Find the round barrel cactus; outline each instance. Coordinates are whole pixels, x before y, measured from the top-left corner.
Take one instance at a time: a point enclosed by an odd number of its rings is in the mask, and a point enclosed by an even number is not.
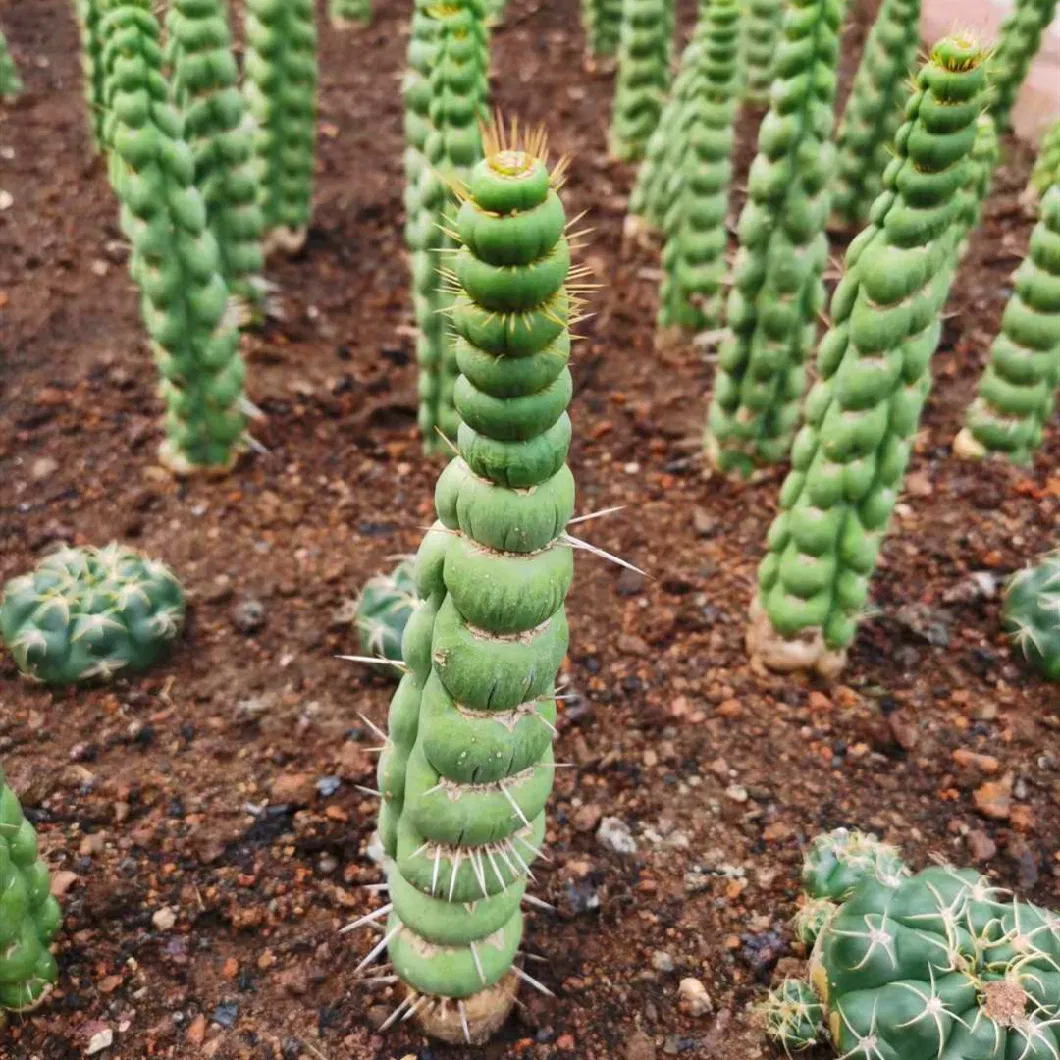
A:
[[[997,46],[991,58],[991,78],[994,88],[991,111],[999,131],[1004,132],[1011,128],[1011,112],[1035,56],[1040,48],[1043,32],[1052,22],[1057,10],[1057,0],[1015,0],[1015,6],[1001,26]]]
[[[367,26],[371,23],[373,14],[372,0],[330,0],[328,5],[330,21],[336,29],[359,28]]]
[[[763,105],[768,102],[772,77],[773,64],[784,14],[784,0],[749,0],[744,18],[741,48],[741,62],[745,71],[744,99],[755,105]]]
[[[59,685],[109,678],[122,671],[141,671],[154,663],[171,645],[183,625],[185,610],[183,590],[168,567],[114,542],[104,548],[65,548],[45,558],[32,572],[7,582],[0,605],[0,635],[21,671],[34,680]]]
[[[366,656],[375,656],[397,662],[402,660],[402,639],[405,627],[418,602],[413,563],[409,560],[402,560],[393,572],[377,575],[368,580],[362,588],[355,611],[355,624],[359,634],[362,650]]]
[[[879,548],[898,497],[930,382],[929,365],[940,335],[940,315],[953,277],[964,202],[962,192],[975,174],[971,156],[986,90],[985,49],[960,35],[938,42],[920,73],[878,197],[868,226],[848,247],[844,274],[831,301],[832,326],[819,346],[819,379],[806,401],[806,422],[793,443],[791,469],[779,496],[780,511],[769,532],[747,643],[755,663],[782,670],[808,668],[833,677],[840,669],[868,597]]]
[[[1039,198],[1054,184],[1060,185],[1060,119],[1046,129],[1040,138],[1034,166],[1028,186],[1026,197],[1032,203]]]
[[[806,1050],[819,1043],[823,1032],[823,1010],[820,1002],[809,984],[800,980],[787,979],[771,992],[763,1008],[768,1037],[782,1045],[789,1054]]]
[[[81,52],[81,65],[83,80],[83,91],[87,107],[88,121],[93,149],[99,151],[103,146],[105,108],[104,93],[104,74],[102,60],[100,31],[101,7],[100,0],[76,0],[75,8],[77,13]]]
[[[0,768],[0,1028],[4,1022],[4,1011],[25,1012],[35,1007],[44,999],[57,979],[58,969],[49,948],[62,920],[59,905],[50,892],[50,875],[44,863],[38,856],[37,838],[33,827],[25,818],[18,800]]]
[[[1014,576],[1007,587],[1003,610],[1003,627],[1026,658],[1049,681],[1060,681],[1060,552],[1054,552]]]
[[[586,53],[591,58],[608,58],[614,56],[618,50],[622,16],[622,0],[581,0],[581,17],[586,39]]]
[[[0,100],[13,99],[23,91],[23,84],[11,53],[4,33],[0,29]]]

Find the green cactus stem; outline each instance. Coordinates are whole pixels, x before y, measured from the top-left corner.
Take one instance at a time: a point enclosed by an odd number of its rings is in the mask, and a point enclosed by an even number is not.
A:
[[[184,116],[186,138],[195,160],[195,181],[206,205],[208,225],[218,244],[221,272],[230,293],[245,305],[260,305],[263,296],[261,240],[263,221],[252,162],[253,146],[239,87],[239,74],[224,0],[172,0],[166,23],[174,99]]]
[[[328,9],[331,23],[335,29],[363,28],[371,24],[373,14],[372,0],[329,0]]]
[[[1000,331],[991,347],[989,363],[981,378],[976,399],[968,410],[966,425],[954,441],[954,451],[961,456],[974,459],[990,455],[1004,456],[1018,465],[1029,465],[1041,444],[1045,426],[1051,418],[1060,377],[1060,183],[1049,188],[1040,204],[1040,218],[1031,235],[1028,254],[1013,276],[1013,290],[1003,314]]]
[[[900,126],[905,105],[911,93],[911,78],[916,68],[920,37],[921,0],[884,0],[869,35],[837,135],[836,185],[833,197],[833,226],[842,229],[858,229],[867,222],[870,209],[882,186],[882,175],[888,163],[895,134]]]
[[[1025,204],[1032,207],[1051,185],[1060,183],[1060,119],[1045,130],[1040,139],[1034,167],[1024,197]]]
[[[59,906],[50,892],[50,875],[44,862],[39,858],[36,833],[23,814],[20,804],[0,768],[0,1028],[5,1022],[4,1011],[27,1012],[42,1003],[58,977],[58,969],[49,948],[63,919]]]
[[[844,274],[831,301],[832,326],[820,344],[818,360],[819,379],[807,399],[806,422],[792,445],[792,468],[779,495],[780,511],[770,530],[746,644],[755,663],[782,670],[808,668],[833,677],[840,669],[867,600],[879,548],[902,485],[913,439],[930,386],[929,365],[941,332],[940,314],[952,282],[964,190],[975,174],[971,154],[986,90],[985,52],[979,44],[961,36],[939,41],[918,76],[917,89],[906,107],[907,120],[896,136],[896,155],[884,175],[884,189],[873,207],[870,225],[848,247]]]
[[[303,246],[311,219],[316,136],[317,35],[313,0],[247,0],[245,27],[246,38],[244,94],[254,128],[253,141],[256,173],[264,225],[263,251],[267,255],[276,249],[295,254]]]
[[[1053,552],[1015,575],[1007,586],[1003,609],[1003,627],[1031,665],[1049,681],[1060,681],[1060,552]]]
[[[178,581],[165,565],[114,542],[104,548],[65,548],[45,558],[32,572],[7,582],[0,604],[0,635],[22,673],[34,680],[56,685],[111,679],[117,673],[138,672],[151,666],[168,650],[182,628],[185,612],[184,593]]]
[[[845,901],[862,880],[869,876],[888,880],[909,874],[896,848],[879,840],[870,834],[840,828],[816,837],[804,859],[802,880],[808,896],[814,902],[825,901],[835,904]]]
[[[0,30],[0,100],[8,100],[13,99],[22,93],[24,86],[13,58],[10,52],[6,38],[2,30]]]
[[[763,1009],[768,1037],[783,1047],[789,1054],[809,1049],[820,1042],[824,1032],[822,1007],[811,986],[801,980],[787,979],[770,993]]]
[[[741,11],[737,0],[711,0],[704,5],[696,33],[701,42],[695,53],[688,100],[674,132],[681,146],[667,192],[670,201],[664,219],[665,242],[662,253],[663,276],[660,291],[659,327],[663,336],[716,327],[720,316],[726,266],[728,194],[732,170],[733,120],[738,102],[740,75],[738,56]]]
[[[460,418],[456,455],[437,481],[437,520],[416,554],[416,582],[422,602],[406,624],[402,652],[407,668],[391,704],[388,740],[379,764],[380,836],[386,854],[390,905],[366,919],[388,915],[385,941],[368,958],[387,948],[396,974],[409,990],[399,1012],[411,1005],[427,1032],[450,1041],[482,1041],[505,1020],[523,971],[513,966],[523,929],[521,908],[529,870],[544,839],[546,803],[552,786],[556,675],[566,653],[568,632],[563,603],[573,575],[573,541],[564,534],[574,506],[574,481],[566,462],[572,431],[566,408],[571,396],[569,325],[578,301],[569,289],[570,258],[564,210],[544,161],[545,146],[539,137],[522,146],[491,134],[485,158],[469,174],[453,228],[460,241],[449,276],[458,289],[449,311],[460,372],[454,395]]]
[[[413,563],[407,559],[401,561],[393,572],[377,575],[369,579],[362,588],[355,610],[355,622],[359,635],[362,650],[366,656],[374,656],[394,662],[402,662],[402,639],[405,628],[418,602]]]
[[[586,54],[591,59],[604,59],[614,57],[618,51],[622,17],[622,0],[581,0],[581,17],[586,39]]]
[[[1043,32],[1052,22],[1057,10],[1057,0],[1015,0],[1015,7],[1001,26],[998,43],[990,62],[990,74],[994,89],[991,111],[1000,132],[1007,132],[1011,127],[1011,113],[1019,93],[1041,44]]]
[[[102,61],[100,31],[101,9],[100,0],[75,0],[78,22],[81,50],[81,64],[83,79],[83,90],[87,108],[88,122],[93,149],[98,152],[103,146],[104,116],[104,74]]]
[[[748,478],[760,467],[785,460],[791,447],[806,383],[805,360],[814,343],[825,298],[822,276],[828,260],[828,242],[823,228],[828,215],[835,154],[831,141],[843,0],[792,0],[785,13],[773,67],[776,88],[759,132],[758,153],[749,172],[748,199],[738,223],[739,245],[727,307],[728,332],[719,349],[718,368],[705,439],[708,460],[722,472]]]
[[[784,15],[784,0],[750,0],[746,9],[741,46],[741,62],[745,71],[743,97],[750,104],[760,106],[768,103],[775,55]]]
[[[661,117],[670,80],[670,62],[673,45],[673,0],[622,0],[622,8],[617,73],[609,141],[610,154],[616,159],[629,162],[639,161],[644,155],[647,144]]]
[[[792,925],[797,939],[807,945],[812,945],[824,927],[834,914],[838,906],[829,899],[809,899],[799,909],[792,921]]]
[[[107,101],[106,141],[111,182],[121,203],[121,225],[132,246],[131,272],[141,291],[141,310],[162,377],[160,388],[167,412],[160,459],[177,474],[226,472],[236,460],[244,428],[243,395],[244,366],[238,350],[239,334],[232,314],[227,314],[228,290],[222,275],[217,244],[208,227],[206,207],[194,182],[195,159],[183,136],[183,118],[169,102],[169,88],[162,74],[163,57],[151,0],[104,0],[101,30]]]

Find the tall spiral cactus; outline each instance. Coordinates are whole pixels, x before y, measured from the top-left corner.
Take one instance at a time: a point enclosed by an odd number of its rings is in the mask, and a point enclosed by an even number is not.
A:
[[[0,1028],[5,1022],[4,1010],[17,1013],[30,1010],[43,1000],[56,980],[59,971],[49,948],[61,922],[61,911],[55,898],[51,895],[49,871],[38,855],[36,833],[24,816],[18,800],[0,768]]]
[[[10,52],[6,38],[2,30],[0,30],[0,100],[8,100],[17,97],[23,90],[23,84],[13,58]]]
[[[244,93],[254,128],[253,142],[257,180],[264,225],[263,251],[267,254],[278,249],[294,254],[303,246],[311,217],[316,136],[317,35],[313,0],[247,0],[245,26],[246,39]]]
[[[1053,413],[1056,389],[1060,382],[1060,183],[1050,186],[1040,204],[1040,218],[1032,233],[1028,254],[1013,277],[1013,290],[1002,317],[1001,329],[992,346],[989,363],[980,381],[978,394],[967,415],[967,424],[953,444],[958,455],[977,459],[990,454],[1005,456],[1019,465],[1029,465],[1042,440],[1044,428]]]
[[[1002,24],[996,49],[991,60],[991,77],[994,89],[991,111],[1000,132],[1008,131],[1011,126],[1011,113],[1020,90],[1027,76],[1032,62],[1040,47],[1043,32],[1051,23],[1056,13],[1058,0],[1015,0],[1015,7]]]
[[[814,668],[827,675],[838,673],[866,602],[879,548],[902,484],[911,446],[930,385],[929,365],[940,335],[940,313],[951,285],[963,202],[961,191],[972,179],[977,120],[986,100],[985,51],[975,42],[957,35],[938,42],[917,78],[917,88],[906,109],[906,122],[896,135],[896,154],[884,175],[884,188],[873,207],[871,224],[849,245],[844,274],[831,301],[832,326],[819,346],[819,378],[807,400],[805,424],[794,441],[791,470],[780,493],[780,511],[768,534],[768,551],[759,570],[759,589],[748,634],[748,648],[755,661],[777,669]]]
[[[238,331],[227,309],[228,295],[216,242],[208,228],[205,204],[195,184],[195,159],[183,136],[182,116],[169,103],[158,24],[152,12],[152,0],[104,0],[101,30],[107,111],[106,136],[111,181],[121,204],[121,225],[132,246],[131,272],[140,289],[142,314],[162,376],[160,388],[166,407],[166,437],[159,456],[178,475],[196,471],[224,471],[234,462],[244,430],[243,395],[244,367],[238,349]]]
[[[1060,120],[1057,120],[1045,130],[1040,139],[1033,169],[1024,198],[1030,204],[1036,202],[1052,184],[1060,184]]]
[[[411,1006],[431,1034],[450,1040],[482,1041],[504,1020],[523,972],[513,965],[524,925],[521,908],[530,867],[544,839],[545,807],[553,782],[552,736],[556,714],[555,679],[568,645],[564,601],[573,573],[571,542],[564,533],[574,505],[574,480],[565,462],[572,432],[566,409],[571,395],[569,323],[576,303],[567,286],[570,264],[564,213],[539,140],[520,146],[490,139],[487,156],[470,173],[454,227],[461,249],[452,257],[452,279],[459,289],[451,308],[460,372],[454,395],[461,416],[456,455],[437,481],[436,502],[439,520],[424,538],[415,561],[421,604],[408,621],[402,645],[406,672],[391,704],[388,739],[378,770],[383,801],[378,827],[387,859],[390,905],[367,919],[389,914],[385,940],[395,973],[409,990],[399,1012]]]
[[[93,149],[99,151],[103,148],[104,109],[104,82],[99,25],[101,17],[101,0],[75,0],[80,40],[83,89],[87,109],[88,123]]]
[[[218,245],[221,270],[230,294],[249,304],[261,302],[263,258],[261,244],[263,221],[252,164],[253,150],[251,134],[247,126],[225,0],[172,0],[167,17],[168,53],[174,98],[183,113],[186,137],[195,161],[195,181],[205,203],[208,223]]]
[[[755,105],[763,105],[768,102],[775,56],[784,15],[784,0],[751,0],[746,7],[741,45],[741,61],[745,74],[743,95],[745,100]]]
[[[669,329],[679,332],[714,327],[719,321],[726,264],[728,195],[732,170],[733,123],[740,87],[739,45],[740,11],[738,0],[711,0],[704,4],[696,35],[701,43],[695,54],[688,101],[680,116],[675,133],[681,146],[666,194],[670,200],[664,219],[665,242],[662,254],[663,275],[660,292],[659,326],[664,334]]]
[[[828,214],[835,153],[831,144],[842,0],[792,0],[786,10],[773,66],[776,88],[759,132],[758,153],[749,172],[748,199],[737,226],[740,243],[727,305],[728,334],[722,342],[706,437],[707,456],[720,471],[748,477],[760,466],[785,460],[795,431],[805,388],[805,361],[817,335],[817,321],[825,299],[822,277],[829,256],[824,227]]]
[[[895,134],[901,123],[905,104],[911,92],[910,79],[916,67],[920,38],[921,0],[884,0],[869,35],[837,135],[836,186],[833,196],[834,223],[836,227],[857,229],[866,223],[871,206],[879,192]]]
[[[373,14],[372,0],[329,0],[328,10],[331,23],[337,29],[357,28],[366,26],[371,23]]]
[[[623,0],[617,72],[609,141],[611,155],[622,161],[638,161],[643,157],[648,141],[660,120],[670,80],[670,62],[673,44],[673,0]]]
[[[622,16],[622,0],[581,0],[581,20],[586,39],[586,53],[589,58],[609,58],[615,55],[618,50]]]

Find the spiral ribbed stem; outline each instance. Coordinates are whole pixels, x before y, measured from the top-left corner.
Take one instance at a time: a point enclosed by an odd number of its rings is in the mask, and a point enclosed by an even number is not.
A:
[[[1008,131],[1011,126],[1011,113],[1017,97],[1030,69],[1031,64],[1040,47],[1043,32],[1051,23],[1056,13],[1058,0],[1016,0],[1014,9],[1002,24],[997,46],[990,62],[991,75],[994,91],[991,112],[1000,132]]]
[[[586,50],[588,55],[598,58],[607,58],[615,55],[618,50],[622,16],[622,0],[582,0],[581,5],[582,23],[586,38]]]
[[[102,139],[104,122],[103,73],[99,27],[101,15],[100,0],[76,0],[81,50],[81,65],[83,77],[83,91],[87,107],[88,121],[93,150],[99,151],[103,145]]]
[[[11,55],[4,33],[0,29],[0,100],[13,99],[23,91],[23,85],[17,68]]]
[[[744,99],[755,105],[762,105],[768,102],[775,56],[785,9],[784,0],[750,0],[747,6],[743,24],[743,35],[741,43],[741,62],[745,71],[744,90]]]
[[[331,22],[334,27],[340,29],[362,27],[369,25],[372,21],[373,11],[372,0],[329,0],[328,9]]]
[[[1031,191],[1030,198],[1035,199],[1043,195],[1052,184],[1060,184],[1060,119],[1047,128],[1040,139],[1034,166],[1028,187]]]

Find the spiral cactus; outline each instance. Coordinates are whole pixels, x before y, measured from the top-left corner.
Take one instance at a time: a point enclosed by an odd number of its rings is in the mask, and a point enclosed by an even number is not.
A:
[[[751,0],[746,9],[743,26],[743,38],[741,44],[741,62],[745,71],[744,99],[753,105],[765,105],[769,99],[774,60],[784,15],[784,0]]]
[[[253,141],[256,174],[264,226],[263,251],[267,254],[277,249],[293,254],[303,247],[311,217],[316,136],[317,38],[313,0],[247,0],[245,27],[246,38],[244,96],[254,128]]]
[[[0,30],[0,100],[10,100],[20,95],[24,87],[17,68],[10,52],[6,38],[2,30]]]
[[[1049,681],[1060,681],[1060,552],[1054,552],[1014,576],[1007,587],[1003,611],[1003,626],[1027,660]]]
[[[18,800],[0,768],[0,1028],[5,1021],[4,1010],[17,1013],[31,1010],[44,999],[57,978],[58,969],[49,948],[62,920],[59,905],[50,892],[50,876],[47,868],[38,855],[36,832],[24,816]]]
[[[880,544],[902,484],[912,442],[930,386],[929,365],[940,335],[940,313],[952,282],[963,201],[960,193],[975,173],[970,156],[986,91],[985,51],[976,43],[960,36],[939,41],[921,72],[896,141],[896,154],[884,176],[884,189],[872,208],[872,223],[849,245],[844,273],[831,302],[832,327],[822,341],[818,358],[819,379],[808,398],[805,423],[792,446],[792,468],[780,493],[780,511],[768,534],[768,552],[759,569],[759,589],[748,634],[748,648],[755,662],[780,670],[812,668],[830,677],[838,673],[866,602]]]
[[[371,23],[373,14],[372,0],[329,0],[328,10],[331,23],[337,29],[359,28],[367,26]]]
[[[1026,200],[1031,203],[1037,201],[1053,183],[1060,185],[1060,119],[1047,128],[1040,139],[1034,166],[1025,196]]]
[[[805,388],[805,361],[816,337],[818,317],[825,299],[822,277],[829,256],[825,230],[835,153],[831,144],[842,0],[792,0],[785,13],[773,67],[776,87],[759,133],[758,154],[750,170],[747,201],[738,224],[739,245],[727,307],[728,334],[721,344],[705,442],[709,460],[721,471],[748,478],[760,466],[785,460],[790,449]]]
[[[102,62],[100,30],[101,10],[101,0],[76,0],[76,5],[81,51],[81,66],[83,78],[83,91],[87,107],[88,123],[93,150],[100,151],[103,146],[104,118],[104,74]]]
[[[581,0],[581,17],[586,39],[586,53],[591,58],[609,58],[617,54],[622,18],[622,0]]]
[[[741,11],[737,0],[711,0],[705,5],[695,34],[701,43],[694,54],[695,66],[688,89],[689,99],[677,122],[678,157],[666,191],[669,201],[664,220],[665,243],[662,254],[663,275],[660,292],[659,327],[679,332],[715,327],[720,316],[722,284],[726,273],[725,253],[727,245],[726,217],[732,168],[733,120],[738,100],[740,81],[738,50]]]
[[[574,508],[574,482],[565,461],[570,442],[569,324],[576,300],[567,287],[570,257],[563,208],[545,164],[540,140],[521,146],[490,138],[486,158],[472,169],[454,225],[461,249],[452,258],[452,279],[459,289],[450,310],[460,371],[454,394],[461,419],[455,457],[437,481],[438,521],[425,537],[416,558],[416,582],[422,602],[407,624],[402,651],[407,668],[390,707],[389,738],[378,768],[383,803],[378,828],[386,855],[391,905],[368,918],[389,914],[385,943],[395,972],[410,991],[399,1011],[410,1005],[430,1033],[451,1041],[482,1041],[504,1020],[523,972],[513,966],[523,927],[521,908],[529,867],[544,840],[546,804],[553,781],[552,737],[556,715],[555,678],[568,646],[564,601],[573,573],[571,544],[563,532]]]
[[[221,272],[231,295],[245,304],[261,303],[263,288],[261,277],[263,262],[261,243],[263,221],[252,164],[253,151],[252,138],[246,123],[225,0],[172,0],[167,17],[168,51],[174,97],[184,116],[186,139],[195,159],[195,181],[206,206],[208,224],[218,244]]]
[[[794,979],[787,979],[771,992],[763,1008],[768,1036],[774,1041],[783,1046],[788,1053],[799,1052],[811,1048],[819,1042],[823,1034],[823,1008],[809,983]]]
[[[402,560],[392,573],[377,575],[369,579],[363,587],[356,606],[355,619],[362,650],[366,656],[375,656],[396,662],[402,661],[402,639],[405,628],[418,602],[413,565],[410,560]]]
[[[910,93],[910,79],[916,67],[920,38],[921,0],[884,0],[869,35],[837,135],[836,188],[833,197],[834,223],[837,228],[859,228],[866,223],[871,206],[882,187],[882,175],[891,157],[890,150]]]
[[[160,390],[166,406],[165,435],[159,458],[176,473],[223,472],[233,465],[244,430],[243,395],[244,366],[238,350],[238,329],[226,310],[228,299],[217,244],[208,227],[206,207],[195,183],[195,159],[183,136],[183,120],[169,102],[169,88],[162,74],[163,58],[151,0],[104,0],[101,30],[107,111],[105,134],[111,182],[121,204],[121,225],[132,246],[131,272],[140,289],[142,314],[162,376]]]
[[[999,131],[1004,132],[1011,128],[1011,113],[1020,90],[1027,76],[1032,62],[1040,47],[1043,32],[1052,22],[1057,10],[1057,0],[1015,0],[1015,7],[1001,26],[997,47],[991,59],[991,77],[994,87],[994,97],[991,103],[991,111]]]

